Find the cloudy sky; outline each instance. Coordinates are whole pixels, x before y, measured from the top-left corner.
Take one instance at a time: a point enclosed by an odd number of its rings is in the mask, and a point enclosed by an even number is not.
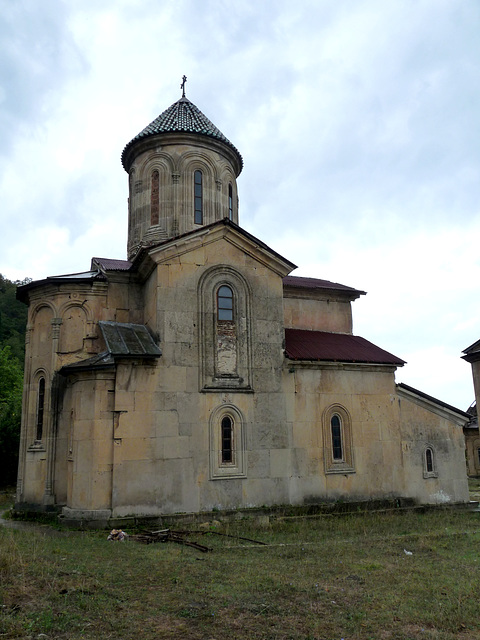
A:
[[[0,273],[13,280],[88,270],[91,256],[126,258],[127,180],[119,158],[126,143],[181,95],[179,84],[184,73],[188,77],[187,95],[241,151],[246,166],[239,180],[241,225],[299,266],[295,274],[323,278],[369,292],[354,303],[354,331],[409,362],[396,373],[399,380],[465,410],[474,399],[470,368],[460,357],[462,350],[480,338],[480,73],[480,2],[476,0],[111,0],[0,0]]]

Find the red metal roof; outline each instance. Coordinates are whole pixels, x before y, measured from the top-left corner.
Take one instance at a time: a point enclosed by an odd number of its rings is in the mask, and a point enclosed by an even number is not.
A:
[[[294,360],[349,362],[377,364],[385,364],[401,366],[406,362],[361,337],[345,334],[292,329],[285,329],[286,344],[285,353],[287,358]]]
[[[362,296],[366,292],[355,289],[355,288],[325,280],[308,277],[290,276],[285,276],[283,280],[284,285],[294,287],[308,289],[327,289],[355,293]]]

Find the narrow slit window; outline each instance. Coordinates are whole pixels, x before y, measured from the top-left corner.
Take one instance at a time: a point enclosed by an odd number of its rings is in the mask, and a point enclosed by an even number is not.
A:
[[[199,169],[194,172],[194,222],[197,224],[203,224],[203,178],[202,173]]]
[[[228,192],[228,216],[230,220],[233,220],[233,190],[232,185],[233,184],[229,183]]]
[[[233,462],[233,426],[232,419],[228,416],[224,416],[221,422],[221,458],[222,464],[228,464]]]
[[[425,452],[425,458],[426,472],[428,473],[432,473],[434,472],[433,453],[431,448],[427,448]]]
[[[41,442],[43,435],[44,412],[45,394],[45,378],[39,378],[38,389],[37,410],[36,433],[36,440]]]
[[[158,225],[159,223],[159,171],[155,170],[152,174],[151,181],[151,226]]]
[[[342,434],[340,417],[336,414],[334,414],[331,419],[332,450],[333,459],[334,461],[343,460],[343,455]]]
[[[218,289],[217,296],[217,314],[218,320],[223,321],[233,321],[233,291],[229,286],[223,285]]]

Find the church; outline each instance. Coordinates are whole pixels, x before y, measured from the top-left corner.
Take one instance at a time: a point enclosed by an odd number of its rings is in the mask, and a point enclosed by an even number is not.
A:
[[[405,361],[353,333],[352,304],[366,292],[322,279],[292,276],[296,266],[240,226],[236,180],[244,167],[241,154],[228,138],[186,97],[183,82],[183,95],[125,145],[121,159],[129,184],[127,260],[93,257],[88,271],[37,280],[19,287],[17,297],[28,305],[25,378],[16,506],[18,510],[55,510],[68,520],[108,524],[110,519],[348,501],[407,498],[421,504],[467,503],[468,495],[463,428],[470,415],[395,380],[395,371]]]

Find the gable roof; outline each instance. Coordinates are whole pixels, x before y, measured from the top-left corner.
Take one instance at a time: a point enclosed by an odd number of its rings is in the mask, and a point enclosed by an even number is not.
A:
[[[456,414],[465,419],[471,418],[471,414],[442,401],[416,389],[404,383],[396,383],[397,391],[404,393],[405,397],[414,398],[418,400],[425,401],[426,403]]]
[[[235,154],[239,162],[240,172],[243,166],[243,160],[239,151],[213,123],[191,102],[186,97],[182,97],[163,112],[131,140],[124,148],[121,158],[124,168],[127,169],[126,164],[126,155],[131,146],[140,140],[152,136],[165,133],[173,133],[178,132],[195,134],[205,136],[219,141],[227,145]]]
[[[285,338],[286,342],[285,351],[286,357],[293,360],[326,361],[352,363],[384,364],[396,366],[403,366],[406,362],[361,337],[348,334],[335,333],[294,329],[285,329]]]

